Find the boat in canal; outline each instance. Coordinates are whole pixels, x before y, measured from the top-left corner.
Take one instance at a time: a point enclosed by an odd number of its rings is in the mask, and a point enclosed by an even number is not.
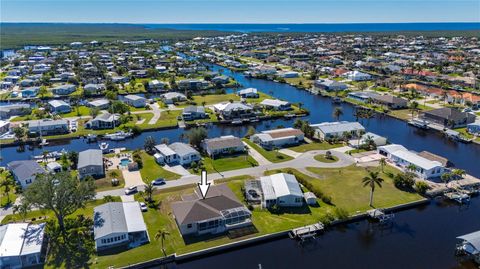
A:
[[[426,129],[430,129],[429,124],[429,122],[421,119],[413,119],[409,121],[408,120],[408,125],[409,124],[418,128],[428,130]]]
[[[125,139],[133,136],[133,134],[132,132],[128,132],[121,131],[111,134],[106,134],[104,137],[107,139],[114,141],[118,141],[125,140]]]
[[[105,142],[103,142],[99,144],[100,151],[101,149],[103,153],[107,153],[108,152],[109,144]]]

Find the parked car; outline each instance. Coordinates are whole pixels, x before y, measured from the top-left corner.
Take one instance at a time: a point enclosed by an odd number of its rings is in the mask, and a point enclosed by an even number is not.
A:
[[[131,186],[126,189],[125,190],[125,194],[128,195],[136,193],[138,191],[137,186]]]
[[[153,180],[152,183],[151,181],[152,185],[162,185],[166,184],[166,182],[164,178],[159,178],[155,180]]]
[[[146,212],[148,209],[147,205],[145,204],[147,203],[142,202],[138,203],[140,204],[140,207],[142,212]]]

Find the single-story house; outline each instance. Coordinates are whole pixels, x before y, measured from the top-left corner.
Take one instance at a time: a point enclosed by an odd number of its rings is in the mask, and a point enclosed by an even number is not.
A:
[[[30,133],[34,133],[42,135],[46,135],[65,134],[69,132],[69,121],[64,119],[52,120],[48,120],[42,119],[44,120],[36,120],[28,121],[28,128]]]
[[[372,76],[368,74],[358,71],[351,71],[343,74],[342,77],[354,81],[362,81],[371,80],[372,78]]]
[[[261,105],[268,109],[281,110],[279,111],[292,110],[291,105],[289,102],[276,99],[265,99],[259,104]]]
[[[348,88],[347,84],[333,80],[327,79],[319,79],[321,80],[316,80],[314,83],[314,89],[316,89],[318,91],[322,90],[327,91],[342,91],[347,89]]]
[[[318,124],[314,124],[310,125],[314,130],[314,138],[322,140],[334,138],[344,138],[344,135],[348,133],[353,137],[358,137],[364,133],[365,129],[360,123],[356,122],[339,121],[341,122],[326,122]]]
[[[206,118],[207,114],[205,112],[205,108],[202,106],[189,106],[185,108],[184,107],[182,114],[182,118],[187,121]]]
[[[164,91],[166,86],[166,83],[162,82],[158,80],[153,80],[148,83],[148,91],[151,92],[155,92]]]
[[[304,197],[301,189],[299,184],[294,175],[283,173],[279,173],[268,176],[261,177],[260,180],[262,191],[262,207],[269,208],[275,205],[282,207],[298,207],[302,206],[304,201]]]
[[[118,125],[119,123],[119,117],[121,117],[117,114],[113,114],[106,112],[102,114],[87,122],[85,125],[86,128],[95,129],[111,129]]]
[[[71,105],[62,100],[52,100],[48,102],[51,111],[59,114],[62,113],[67,113],[71,112]]]
[[[212,78],[212,82],[216,84],[226,84],[228,83],[230,79],[229,77],[224,75],[219,75],[221,76],[214,76],[216,77]]]
[[[57,173],[62,171],[62,167],[59,163],[54,161],[55,162],[51,162],[46,165],[46,168],[48,172],[53,173]]]
[[[61,95],[67,95],[72,93],[76,91],[76,86],[72,84],[63,84],[65,85],[60,85],[53,88],[52,87],[52,91],[54,94]]]
[[[162,164],[174,165],[178,164],[188,166],[193,162],[198,161],[202,158],[201,157],[200,153],[189,145],[184,143],[176,142],[169,145],[162,144],[155,146],[156,153],[154,156],[157,163]]]
[[[264,148],[270,150],[274,148],[278,148],[290,145],[296,145],[304,140],[304,133],[300,130],[292,128],[285,128],[281,129],[278,129],[266,131],[262,131],[261,133],[252,135],[249,140],[258,144]]]
[[[7,168],[11,173],[16,181],[24,188],[28,187],[35,179],[37,174],[43,174],[47,172],[35,161],[33,160],[21,160],[19,161],[12,161],[7,164]]]
[[[123,97],[123,101],[129,105],[138,108],[145,107],[146,105],[146,98],[136,95],[127,95]]]
[[[149,242],[150,240],[145,222],[138,202],[134,201],[130,202],[111,202],[95,207],[93,215],[94,227],[94,234],[95,246],[97,251],[119,246],[126,245],[130,248],[136,247]]]
[[[238,199],[232,191],[228,188],[226,184],[217,185],[211,186],[204,200],[198,190],[193,194],[183,197],[183,201],[171,203],[172,211],[176,222],[182,236],[195,236],[205,234],[218,234],[233,229],[252,225],[251,220],[251,213]]]
[[[0,135],[4,134],[8,132],[9,132],[10,128],[10,122],[8,121],[0,120]]]
[[[183,94],[176,92],[170,92],[163,94],[160,96],[162,100],[165,104],[172,104],[176,102],[186,101],[187,99],[187,97]]]
[[[367,132],[358,139],[353,139],[348,141],[349,146],[351,146],[357,148],[368,143],[368,140],[371,139],[376,146],[383,146],[387,144],[387,138],[386,138],[370,132]]]
[[[254,114],[253,107],[249,105],[241,103],[242,102],[232,102],[234,103],[227,102],[224,102],[216,104],[213,107],[216,113],[219,113],[225,119],[247,118],[254,116]]]
[[[23,88],[25,89],[21,90],[21,94],[22,98],[29,98],[37,96],[38,93],[40,88],[38,87],[29,87],[27,88]]]
[[[11,105],[0,106],[0,119],[5,119],[10,117],[15,116],[25,115],[30,113],[31,109],[29,104],[9,104]]]
[[[441,125],[445,127],[453,128],[457,128],[464,127],[471,123],[475,122],[476,116],[472,114],[467,112],[463,112],[457,109],[445,107],[446,108],[441,108],[435,109],[421,113],[420,118],[421,118],[427,121]]]
[[[210,85],[208,81],[193,79],[185,79],[187,80],[182,80],[178,82],[178,85],[179,89],[186,90],[201,90],[206,88]]]
[[[0,226],[0,267],[12,269],[21,268],[26,268],[40,266],[44,263],[47,245],[47,241],[45,237],[45,223],[36,224],[28,223],[11,223]]]
[[[103,158],[102,150],[98,149],[91,149],[79,152],[78,157],[78,162],[77,167],[79,176],[81,179],[87,176],[91,176],[93,177],[100,178],[105,176],[105,170]]]
[[[283,72],[278,72],[278,76],[279,76],[283,78],[295,78],[299,77],[299,73],[294,71],[285,71]]]
[[[248,88],[240,90],[237,92],[238,96],[239,96],[243,98],[257,98],[259,97],[258,90],[255,88]]]
[[[201,145],[202,149],[212,158],[216,157],[220,155],[224,155],[241,152],[245,152],[245,146],[240,138],[230,135],[226,136],[223,136],[215,138],[207,139],[204,140]]]
[[[386,94],[388,95],[376,95],[371,98],[372,102],[382,105],[386,106],[391,109],[399,109],[406,108],[408,104],[408,100],[398,97],[390,95]]]
[[[467,124],[467,131],[472,134],[475,134],[480,135],[480,120],[476,120],[475,122]]]
[[[104,84],[88,84],[83,87],[84,91],[85,92],[91,94],[98,94],[105,90],[106,88]]]
[[[357,92],[349,92],[347,96],[349,98],[357,101],[366,103],[371,101],[374,97],[379,96],[377,93],[367,91],[363,92],[364,91],[359,91]]]
[[[110,105],[110,101],[107,99],[98,99],[90,101],[87,104],[88,107],[96,108],[101,109],[108,109]]]

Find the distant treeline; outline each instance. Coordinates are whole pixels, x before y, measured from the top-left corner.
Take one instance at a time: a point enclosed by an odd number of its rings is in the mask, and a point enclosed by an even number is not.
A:
[[[313,35],[317,34],[332,35],[354,35],[356,34],[374,36],[396,36],[400,35],[409,36],[439,37],[475,37],[480,38],[480,30],[419,30],[417,31],[388,31],[358,32],[286,32],[282,33],[276,32],[268,32],[256,33],[259,35],[272,35],[295,36],[302,36],[306,34],[309,34]]]
[[[0,23],[0,47],[2,50],[7,49],[17,49],[22,48],[27,45],[59,45],[68,44],[72,42],[88,42],[95,40],[100,42],[122,40],[141,40],[145,39],[166,40],[184,40],[193,38],[199,36],[206,37],[224,35],[229,34],[229,32],[214,31],[208,30],[204,31],[194,30],[156,29],[145,28],[143,25],[121,24],[76,24],[54,23]]]

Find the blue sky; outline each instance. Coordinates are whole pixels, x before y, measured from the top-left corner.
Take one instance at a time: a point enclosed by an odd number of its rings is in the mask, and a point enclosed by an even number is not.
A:
[[[480,21],[480,0],[373,0],[368,1],[358,0],[0,0],[0,22],[99,22],[106,23],[110,22],[123,23],[301,23],[344,22],[469,22]]]

